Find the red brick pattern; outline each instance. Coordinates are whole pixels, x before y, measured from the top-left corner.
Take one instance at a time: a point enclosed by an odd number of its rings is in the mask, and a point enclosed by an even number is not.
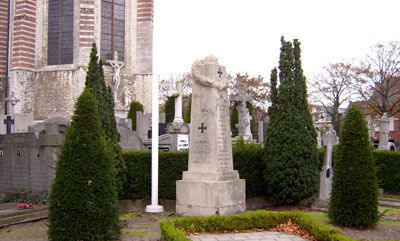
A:
[[[8,43],[7,45],[8,39],[8,15],[9,9],[8,0],[0,0],[0,79],[6,77],[7,67],[7,63]]]
[[[93,42],[94,42],[94,36],[95,14],[94,9],[95,1],[93,0],[88,0],[86,1],[81,1],[80,12],[80,46],[83,47],[91,47]]]
[[[18,67],[35,68],[35,49],[36,27],[36,0],[16,0],[16,6],[13,24],[12,44],[12,68]]]
[[[138,4],[137,11],[137,21],[140,22],[144,22],[153,21],[153,17],[154,11],[153,13],[154,4],[153,0],[137,0]]]

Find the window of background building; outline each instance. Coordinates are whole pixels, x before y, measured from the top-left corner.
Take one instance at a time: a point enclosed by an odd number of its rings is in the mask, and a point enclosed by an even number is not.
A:
[[[125,33],[125,0],[102,0],[101,12],[101,58],[103,61],[110,60],[114,59],[114,52],[117,51],[119,61],[124,61]]]
[[[74,14],[74,0],[49,0],[48,30],[48,65],[71,64],[73,63],[73,32]]]

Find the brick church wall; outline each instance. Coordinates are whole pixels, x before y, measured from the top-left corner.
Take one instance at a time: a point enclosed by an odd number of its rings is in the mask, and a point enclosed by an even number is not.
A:
[[[8,38],[8,15],[9,9],[8,0],[0,0],[0,78],[2,79],[8,77],[6,76],[7,68],[7,64],[8,44],[7,45]]]
[[[30,0],[16,0],[16,6],[13,26],[12,59],[12,67],[15,68],[21,67],[24,68],[35,68],[35,53],[36,31],[36,1]]]

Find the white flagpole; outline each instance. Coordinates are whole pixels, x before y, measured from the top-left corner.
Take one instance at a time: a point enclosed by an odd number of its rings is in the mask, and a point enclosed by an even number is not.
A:
[[[159,81],[153,74],[152,91],[152,148],[151,152],[152,160],[152,176],[151,201],[151,205],[146,206],[145,212],[154,213],[160,213],[164,211],[163,206],[158,205],[158,175],[159,171],[158,165],[159,137],[158,139],[159,125],[159,114],[158,87]]]

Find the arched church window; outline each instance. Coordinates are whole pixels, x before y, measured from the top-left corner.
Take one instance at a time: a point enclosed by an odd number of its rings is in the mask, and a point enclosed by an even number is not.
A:
[[[74,10],[74,0],[49,0],[48,29],[48,65],[71,64],[73,63],[73,44]]]
[[[125,41],[125,0],[102,0],[101,11],[101,59],[104,61],[109,60],[113,60],[115,52],[118,52],[119,61],[124,61]]]

